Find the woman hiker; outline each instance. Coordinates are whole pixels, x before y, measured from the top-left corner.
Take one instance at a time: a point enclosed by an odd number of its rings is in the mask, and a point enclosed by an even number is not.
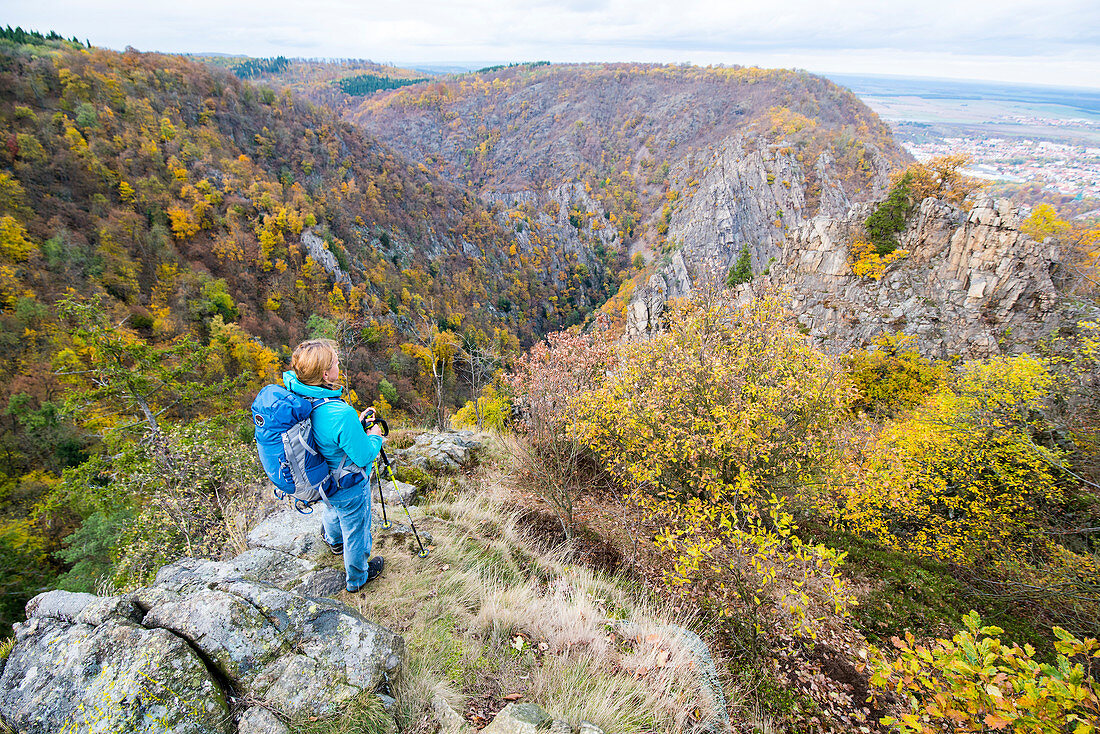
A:
[[[313,399],[331,398],[313,410],[312,423],[314,442],[327,463],[335,484],[325,504],[322,519],[322,538],[334,554],[343,555],[347,591],[355,592],[382,573],[384,559],[380,556],[370,557],[372,547],[370,470],[383,444],[380,425],[375,424],[366,432],[354,409],[342,399],[343,389],[338,383],[340,374],[339,361],[334,342],[326,339],[304,341],[293,352],[290,370],[283,373],[284,387],[298,395]]]

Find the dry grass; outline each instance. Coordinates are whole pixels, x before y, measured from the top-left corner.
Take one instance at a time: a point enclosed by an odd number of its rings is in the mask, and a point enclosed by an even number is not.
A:
[[[501,493],[497,481],[464,480],[423,508],[411,508],[417,525],[435,537],[429,558],[417,559],[413,540],[381,533],[376,540],[377,551],[386,557],[386,572],[362,592],[343,599],[367,618],[405,635],[408,652],[405,669],[397,683],[398,725],[403,731],[426,732],[431,726],[430,700],[437,694],[473,723],[482,727],[511,695],[540,705],[552,715],[575,726],[584,718],[609,731],[688,731],[707,704],[696,690],[694,664],[668,632],[668,625],[690,623],[633,592],[617,580],[569,563],[559,554],[535,552],[527,542],[516,512],[505,510],[495,498]],[[627,639],[615,632],[614,622],[626,618],[645,634]]]

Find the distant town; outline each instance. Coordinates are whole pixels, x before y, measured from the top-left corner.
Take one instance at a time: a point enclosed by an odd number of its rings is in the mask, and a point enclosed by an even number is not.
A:
[[[967,137],[946,137],[936,141],[918,142],[902,141],[906,148],[919,160],[950,154],[965,154],[971,158],[968,174],[992,180],[1024,183],[1036,181],[1065,195],[1100,198],[1100,147],[1090,147],[1024,138]],[[1026,124],[1056,126],[1064,121],[1029,118]]]
[[[835,80],[849,87],[891,127],[897,140],[919,160],[950,154],[965,154],[971,159],[968,173],[1008,187],[1019,186],[1034,192],[1037,184],[1050,196],[1029,196],[1028,201],[1080,201],[1079,213],[1093,214],[1097,209],[1091,205],[1100,199],[1100,90],[1069,89],[984,82],[879,76],[832,75]]]

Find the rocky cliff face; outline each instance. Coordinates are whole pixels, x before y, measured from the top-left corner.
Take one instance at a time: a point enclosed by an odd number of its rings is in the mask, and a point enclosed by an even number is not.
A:
[[[742,295],[775,285],[790,295],[796,313],[820,347],[837,354],[866,345],[883,332],[912,335],[924,356],[974,358],[1027,349],[1071,319],[1055,282],[1061,256],[1054,244],[1036,242],[1019,231],[1020,215],[1006,203],[980,199],[969,212],[932,198],[925,200],[900,239],[900,248],[909,254],[888,267],[880,280],[855,275],[850,264],[849,244],[860,235],[863,222],[872,208],[859,204],[842,217],[819,216],[790,230],[767,277],[758,276]],[[723,233],[701,248],[697,243],[672,256],[671,263],[632,301],[628,329],[635,335],[652,328],[667,298],[688,295],[706,274],[706,262],[719,262],[718,275],[731,263],[731,243],[737,242],[737,220],[760,228],[761,220],[751,216],[711,218],[710,231]],[[765,203],[783,205],[765,190],[757,194]]]
[[[733,136],[714,149],[707,159],[687,161],[684,168],[703,171],[697,185],[685,188],[684,200],[671,217],[667,239],[678,247],[662,259],[646,286],[634,295],[628,311],[627,333],[635,336],[653,329],[667,299],[690,296],[700,282],[722,282],[747,244],[754,273],[762,273],[784,256],[784,240],[815,212],[807,202],[808,183],[796,151],[784,145],[752,145],[749,150],[745,140]],[[832,175],[835,168],[828,154],[821,154],[815,162],[816,178],[814,189],[819,213],[832,217],[843,216],[852,206],[847,192]],[[888,182],[889,162],[880,156],[872,156],[875,170],[869,197],[883,197]]]
[[[910,253],[887,268],[881,280],[857,277],[850,268],[848,247],[870,209],[860,205],[842,219],[816,218],[797,229],[786,241],[779,264],[772,268],[771,281],[792,295],[795,311],[819,344],[830,351],[839,352],[865,345],[884,331],[915,336],[921,353],[940,359],[956,355],[969,358],[1023,350],[1054,331],[1067,319],[1054,278],[1059,269],[1060,253],[1053,244],[1036,242],[1019,231],[1020,215],[1006,202],[979,200],[969,212],[932,198],[925,200],[901,238],[900,248]]]
[[[791,230],[769,275],[741,288],[744,298],[763,288],[777,287],[789,294],[797,316],[819,346],[836,354],[867,345],[882,332],[912,335],[924,356],[975,358],[1029,349],[1073,317],[1060,295],[1056,281],[1061,254],[1051,242],[1038,242],[1019,232],[1020,214],[1005,202],[981,200],[968,212],[930,197],[925,200],[901,237],[900,248],[909,254],[888,266],[880,280],[855,275],[850,264],[849,244],[858,237],[871,207],[859,204],[841,218],[819,216]],[[685,263],[687,255],[673,259],[673,267],[650,280],[672,295],[687,295],[698,278]],[[632,304],[631,325],[636,334],[648,327],[663,306],[663,295],[651,287],[647,300],[638,299]],[[720,246],[712,257],[726,254]]]

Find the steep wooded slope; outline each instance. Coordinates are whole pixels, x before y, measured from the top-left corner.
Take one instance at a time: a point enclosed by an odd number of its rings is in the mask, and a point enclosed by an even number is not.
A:
[[[11,301],[22,286],[45,303],[69,286],[85,293],[102,288],[133,311],[167,307],[177,329],[208,308],[188,305],[212,288],[222,288],[231,300],[224,315],[237,312],[246,331],[280,343],[298,338],[308,315],[326,315],[334,278],[300,242],[304,231],[316,233],[350,278],[342,288],[345,307],[381,319],[409,316],[423,298],[433,315],[447,320],[469,315],[483,326],[510,320],[491,310],[509,267],[505,253],[513,240],[480,203],[421,167],[407,162],[370,137],[290,95],[259,88],[176,56],[7,45],[0,60],[0,121],[7,132],[7,144],[0,152],[7,190],[3,214],[15,218],[33,245],[6,291]],[[512,315],[512,329],[529,338],[541,324]],[[535,285],[516,313],[551,296]],[[225,279],[224,287],[207,285],[210,279]]]
[[[451,179],[470,182],[481,191],[545,190],[570,180],[585,180],[599,189],[607,210],[634,217],[619,228],[627,239],[640,234],[632,228],[659,209],[662,195],[670,189],[669,168],[733,136],[751,141],[754,147],[780,142],[796,151],[808,179],[808,192],[812,210],[816,201],[814,164],[819,154],[829,152],[846,194],[855,197],[870,194],[882,162],[899,163],[907,158],[893,140],[886,126],[848,90],[804,72],[750,68],[712,68],[618,64],[544,65],[535,64],[469,75],[373,95],[350,117],[411,158],[435,165]]]
[[[582,251],[599,237],[603,247],[623,256],[644,255],[646,271],[619,269],[624,285],[610,310],[617,312],[654,274],[689,285],[702,277],[723,277],[747,245],[757,274],[781,253],[781,243],[789,229],[821,212],[839,215],[852,203],[882,196],[890,170],[909,160],[883,123],[848,90],[804,72],[750,68],[710,68],[624,64],[543,65],[531,64],[466,75],[372,95],[347,116],[405,154],[511,208],[504,216],[523,217],[522,207],[541,207],[575,227]]]

